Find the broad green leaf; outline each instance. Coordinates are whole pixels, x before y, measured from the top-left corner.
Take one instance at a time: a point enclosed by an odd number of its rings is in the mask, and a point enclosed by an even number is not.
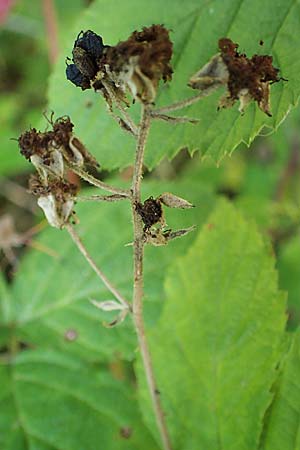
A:
[[[72,359],[67,354],[41,351],[25,351],[18,356],[10,366],[0,366],[0,379],[1,383],[0,400],[1,411],[0,420],[0,445],[2,450],[96,450],[146,449],[153,450],[157,448],[149,432],[141,422],[136,399],[130,385],[116,381],[107,373],[96,366],[88,367],[77,359]],[[122,436],[127,430],[128,438]]]
[[[253,450],[257,448],[262,425],[262,418],[271,400],[270,388],[276,376],[276,368],[281,352],[281,344],[286,320],[284,295],[277,289],[277,275],[274,269],[274,258],[253,225],[247,223],[229,203],[222,201],[212,215],[185,256],[178,258],[167,278],[165,288],[166,304],[162,315],[150,335],[150,344],[158,385],[175,449],[185,450],[204,449]],[[141,400],[149,425],[154,427],[146,389],[141,371]]]
[[[298,270],[300,263],[300,249],[299,236],[298,234],[280,248],[278,258],[279,281],[281,288],[285,289],[288,293],[289,321],[291,328],[296,328],[300,323],[300,287],[299,270]]]
[[[35,251],[30,251],[21,263],[12,291],[13,305],[12,320],[17,322],[17,332],[20,340],[39,346],[55,346],[88,359],[113,359],[117,356],[128,358],[132,358],[136,348],[136,338],[130,317],[121,325],[113,329],[104,328],[101,322],[111,320],[111,317],[97,309],[90,303],[88,299],[108,300],[113,298],[88,265],[72,242],[66,231],[49,229],[41,235],[40,244],[56,253],[54,257]],[[76,228],[93,257],[104,272],[120,290],[125,297],[131,300],[132,290],[132,246],[124,246],[132,241],[132,227],[130,207],[126,201],[111,204],[89,203],[79,203],[76,207],[81,222]],[[166,269],[175,256],[183,253],[193,240],[196,234],[192,233],[188,236],[174,241],[165,247],[146,248],[145,263],[145,288],[146,316],[150,325],[154,323],[161,310],[163,302],[162,287]],[[145,183],[145,197],[169,191],[189,199],[198,207],[187,211],[167,209],[166,214],[168,225],[173,229],[185,228],[194,224],[200,227],[214,204],[214,197],[209,190],[198,185],[177,182],[176,184]],[[70,335],[74,337],[69,340]]]
[[[10,294],[9,290],[1,274],[0,275],[0,353],[2,347],[6,345],[10,337],[11,331],[9,324],[9,320],[10,318],[9,313],[11,305],[11,301]]]
[[[300,332],[298,331],[294,336],[290,350],[286,358],[279,381],[276,386],[276,391],[275,398],[271,406],[267,419],[267,426],[263,437],[262,450],[300,450],[300,387],[299,383],[300,375]]]
[[[10,302],[11,302],[9,289],[4,279],[2,274],[0,274],[0,324],[3,324],[8,322],[10,314],[10,306],[11,308]]]
[[[173,60],[174,74],[173,81],[169,84],[161,87],[157,103],[159,107],[196,94],[187,85],[189,78],[217,52],[217,42],[220,37],[228,36],[240,44],[240,48],[248,54],[271,54],[274,58],[274,64],[289,81],[275,84],[271,89],[271,96],[273,117],[269,118],[260,111],[254,103],[250,105],[243,117],[239,114],[236,106],[230,110],[217,111],[218,98],[222,95],[222,90],[181,112],[201,119],[198,125],[184,124],[172,125],[156,121],[153,125],[145,160],[147,166],[153,168],[164,156],[173,157],[183,146],[188,146],[191,152],[196,149],[218,161],[226,154],[232,152],[241,141],[250,144],[263,127],[267,127],[269,133],[277,128],[287,115],[292,105],[296,105],[299,97],[300,49],[298,43],[298,37],[300,30],[300,8],[298,3],[292,0],[229,0],[221,1],[188,0],[183,4],[178,0],[131,1],[129,9],[127,3],[120,0],[109,2],[102,0],[96,0],[79,20],[76,27],[67,30],[65,40],[69,44],[63,50],[59,61],[50,80],[49,91],[49,107],[58,115],[69,114],[76,125],[75,131],[87,146],[98,158],[103,167],[109,169],[124,167],[132,164],[133,156],[134,139],[120,130],[106,111],[103,99],[98,95],[88,91],[82,92],[65,79],[65,56],[71,55],[74,40],[80,30],[91,29],[103,36],[104,42],[113,45],[120,40],[126,39],[133,30],[155,23],[163,23],[172,30],[171,37],[174,42],[174,55]],[[136,105],[130,109],[138,121],[138,105]],[[265,42],[263,48],[258,44],[261,39]]]

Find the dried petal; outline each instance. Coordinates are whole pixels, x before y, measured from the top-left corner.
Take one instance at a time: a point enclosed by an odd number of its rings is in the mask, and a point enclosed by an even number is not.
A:
[[[157,200],[160,200],[165,206],[173,208],[189,209],[195,207],[191,203],[186,200],[171,193],[167,192],[160,195]]]
[[[73,130],[74,126],[69,117],[67,116],[58,118],[53,125],[53,138],[57,147],[62,151],[64,157],[67,162],[77,166],[81,167],[86,164],[95,167],[99,167],[99,165],[95,158],[91,155],[79,139],[73,134]]]
[[[89,165],[90,166],[97,168],[100,166],[96,159],[95,158],[86,148],[78,138],[72,135],[69,141],[69,148],[73,153],[73,158],[72,163],[77,166]]]

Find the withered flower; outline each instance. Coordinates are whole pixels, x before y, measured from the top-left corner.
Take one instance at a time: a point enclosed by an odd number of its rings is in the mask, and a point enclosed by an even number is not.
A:
[[[48,180],[46,185],[37,175],[32,175],[29,182],[29,186],[31,193],[38,197],[37,203],[43,210],[47,220],[50,225],[57,228],[63,228],[68,221],[73,211],[74,201],[77,191],[77,186],[62,180],[56,179]]]
[[[250,59],[244,54],[238,52],[238,44],[234,43],[229,38],[221,38],[219,42],[220,53],[216,55],[201,69],[190,79],[189,86],[195,89],[205,90],[218,87],[223,84],[227,86],[227,92],[221,99],[219,103],[219,107],[229,107],[233,105],[237,99],[240,101],[239,111],[243,113],[245,108],[251,100],[256,101],[260,109],[269,116],[271,116],[270,107],[270,84],[277,82],[283,79],[279,75],[279,70],[273,66],[273,61],[272,56],[255,54]]]
[[[157,246],[165,245],[171,240],[185,235],[194,229],[194,227],[190,227],[186,229],[173,231],[170,229],[165,229],[166,225],[162,205],[173,208],[187,209],[194,206],[186,200],[171,193],[167,192],[162,194],[155,199],[151,196],[143,203],[136,204],[136,210],[141,217],[144,224],[144,234],[143,238],[145,243]]]
[[[145,27],[139,32],[135,30],[127,40],[119,43],[114,47],[108,48],[105,58],[105,62],[114,81],[123,89],[127,87],[133,96],[145,103],[152,103],[155,99],[159,81],[162,79],[165,81],[171,80],[173,71],[170,63],[173,45],[169,37],[169,31],[162,25],[153,25],[150,27]]]
[[[20,148],[22,154],[33,163],[37,170],[39,176],[32,176],[30,180],[30,191],[38,197],[38,205],[42,208],[47,219],[50,225],[57,228],[62,228],[68,221],[73,211],[75,195],[77,191],[77,187],[65,180],[68,167],[89,165],[98,166],[98,164],[94,157],[89,153],[81,142],[73,134],[73,130],[74,126],[69,117],[59,117],[54,123],[51,116],[51,119],[47,121],[52,125],[52,130],[43,132],[39,132],[34,128],[23,133],[18,140]]]
[[[143,203],[137,203],[135,207],[137,212],[141,217],[144,224],[144,231],[150,229],[153,225],[158,224],[161,226],[165,226],[165,222],[162,208],[160,200],[156,199],[151,196]]]
[[[65,116],[57,119],[54,123],[50,122],[53,129],[49,131],[42,132],[38,131],[34,128],[23,133],[18,140],[21,154],[33,163],[42,179],[46,180],[48,175],[63,178],[65,170],[65,164],[69,164],[81,167],[87,165],[98,167],[99,165],[96,160],[87,150],[78,138],[74,136],[73,131],[74,126],[69,117]]]

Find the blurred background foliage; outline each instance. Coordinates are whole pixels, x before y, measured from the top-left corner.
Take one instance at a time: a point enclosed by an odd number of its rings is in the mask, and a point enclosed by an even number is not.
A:
[[[45,226],[41,214],[26,191],[29,165],[19,154],[15,138],[28,127],[40,127],[42,113],[47,109],[47,87],[49,74],[63,44],[65,32],[91,2],[86,0],[73,0],[69,2],[62,0],[49,1],[31,0],[1,1],[0,22],[0,146],[0,226],[1,268],[8,283],[13,283],[15,268],[24,252],[29,252],[35,241],[31,236]],[[242,145],[232,155],[225,158],[218,167],[208,159],[201,160],[196,151],[192,159],[184,148],[172,162],[165,160],[153,171],[146,178],[166,181],[187,179],[193,183],[200,181],[216,194],[225,196],[234,202],[246,217],[256,221],[262,232],[271,240],[273,250],[277,255],[280,288],[288,291],[289,317],[289,328],[294,329],[300,322],[300,185],[299,181],[300,167],[300,115],[297,107],[290,113],[282,126],[273,135],[257,137],[249,149]],[[113,175],[127,180],[131,172],[129,168]],[[104,179],[108,173],[101,173]]]

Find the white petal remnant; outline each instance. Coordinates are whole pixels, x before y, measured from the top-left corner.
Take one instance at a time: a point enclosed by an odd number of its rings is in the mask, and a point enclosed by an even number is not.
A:
[[[36,176],[32,176],[30,180],[30,189],[32,193],[38,197],[37,203],[43,210],[47,220],[50,225],[57,228],[63,228],[66,223],[68,223],[69,219],[73,212],[75,195],[78,188],[74,185],[65,181],[59,180],[47,180],[46,184],[44,180]]]
[[[72,212],[74,205],[74,201],[70,199],[65,201],[63,204],[60,204],[54,194],[48,194],[50,195],[39,197],[37,203],[43,210],[47,220],[50,225],[57,228],[62,228],[68,220]]]

